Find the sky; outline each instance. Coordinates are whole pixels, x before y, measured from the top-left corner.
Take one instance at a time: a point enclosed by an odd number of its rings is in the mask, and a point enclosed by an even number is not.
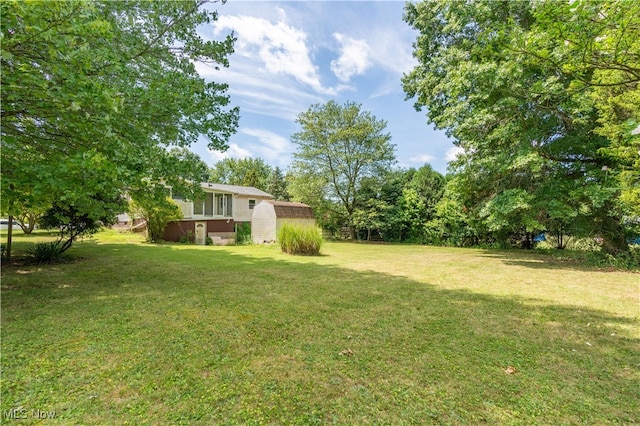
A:
[[[229,57],[230,67],[217,70],[205,64],[197,64],[197,70],[205,80],[228,84],[231,105],[240,107],[240,119],[237,133],[230,138],[228,150],[224,153],[208,150],[205,141],[200,141],[191,148],[210,166],[226,157],[245,158],[261,158],[273,167],[288,168],[296,148],[290,141],[291,135],[301,130],[295,119],[313,104],[323,104],[333,99],[341,105],[348,101],[362,104],[361,110],[370,112],[379,120],[385,120],[394,145],[399,166],[419,168],[428,162],[437,171],[445,174],[448,162],[455,156],[456,148],[442,131],[437,131],[428,123],[425,111],[419,112],[414,109],[412,100],[406,100],[401,83],[402,74],[408,72],[417,64],[412,55],[412,46],[417,34],[402,18],[405,1],[255,1],[229,0],[226,4],[214,3],[208,6],[218,11],[218,20],[198,29],[202,38],[220,40],[233,31],[237,39],[234,53]]]

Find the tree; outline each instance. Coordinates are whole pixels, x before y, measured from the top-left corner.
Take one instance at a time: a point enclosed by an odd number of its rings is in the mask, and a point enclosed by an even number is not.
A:
[[[245,158],[241,159],[231,158],[226,158],[214,164],[209,173],[209,178],[211,182],[232,185],[251,186],[261,190],[266,191],[268,179],[272,171],[271,167],[263,160],[259,158]]]
[[[20,213],[15,217],[20,227],[25,234],[31,234],[35,228],[38,222],[45,212],[41,211],[27,209],[21,209]]]
[[[335,234],[339,230],[343,223],[343,219],[336,208],[335,203],[328,199],[326,194],[326,190],[328,183],[322,176],[306,173],[292,171],[286,175],[287,185],[292,201],[300,202],[308,205],[312,207],[317,223],[322,229],[327,230]]]
[[[46,209],[55,204],[96,209],[97,204],[86,200],[108,200],[126,192],[147,191],[159,186],[185,185],[185,181],[198,182],[201,171],[193,158],[167,148],[188,146],[202,136],[208,139],[210,149],[224,150],[229,137],[237,128],[238,110],[230,107],[225,85],[204,81],[197,73],[195,63],[202,62],[217,66],[228,66],[227,56],[232,52],[234,39],[230,35],[220,41],[204,41],[195,28],[216,19],[217,13],[201,8],[203,1],[163,2],[131,1],[122,2],[69,0],[64,2],[1,2],[0,7],[3,21],[0,57],[2,68],[1,117],[2,121],[2,210],[14,215],[25,209]],[[102,209],[80,212],[97,221]]]
[[[159,201],[157,197],[140,197],[136,200],[132,200],[129,208],[132,213],[142,216],[146,220],[147,236],[148,242],[158,242],[162,240],[165,228],[169,222],[182,219],[183,216],[179,206],[169,196]]]
[[[341,106],[333,100],[323,105],[317,104],[311,106],[308,111],[301,113],[296,121],[303,129],[292,136],[292,142],[297,146],[292,167],[295,173],[311,176],[326,183],[327,198],[335,202],[351,231],[351,237],[356,238],[353,223],[353,215],[358,205],[358,193],[362,179],[380,173],[395,161],[394,146],[390,142],[391,136],[387,133],[383,133],[386,127],[386,122],[375,117],[368,112],[361,111],[361,104],[348,102]]]
[[[266,192],[274,196],[275,200],[282,201],[290,201],[290,196],[287,189],[287,182],[285,176],[280,168],[277,165],[271,172],[267,181]]]
[[[460,192],[456,187],[458,183],[456,176],[448,176],[443,195],[436,205],[433,218],[425,224],[425,235],[428,243],[458,246],[470,246],[477,245],[481,240],[481,235],[482,225],[473,219],[468,213],[468,209],[460,202],[459,197]]]
[[[444,178],[441,174],[433,170],[429,164],[426,164],[416,171],[410,170],[408,173],[410,178],[402,191],[402,195],[398,202],[408,239],[423,242],[425,241],[425,223],[433,218],[438,201],[442,198],[445,183]]]
[[[59,230],[58,239],[56,243],[58,255],[69,249],[77,239],[94,234],[103,226],[112,225],[116,220],[116,215],[112,212],[124,211],[125,207],[124,198],[119,195],[107,194],[108,195],[100,194],[86,197],[76,204],[70,204],[65,201],[54,201],[52,206],[43,215],[39,222],[46,228]]]
[[[492,231],[504,234],[542,230],[561,224],[574,224],[572,232],[603,235],[606,250],[613,252],[626,249],[620,186],[614,179],[607,180],[609,170],[620,172],[633,163],[610,153],[619,151],[604,123],[615,123],[639,111],[628,109],[618,117],[607,116],[591,89],[609,87],[601,69],[615,74],[621,85],[620,92],[637,91],[638,25],[632,2],[473,2],[440,1],[407,4],[405,19],[420,32],[413,52],[420,63],[402,79],[407,97],[416,98],[416,108],[427,107],[429,120],[454,138],[464,152],[452,166],[459,182],[460,200],[472,216],[483,220]],[[616,16],[627,16],[624,21],[591,26],[614,8]],[[618,45],[621,61],[609,60],[616,55],[605,48],[591,48],[599,43],[600,37],[608,37],[606,46]],[[573,36],[581,38],[583,47],[574,49]],[[582,28],[589,28],[588,36],[578,36]],[[636,95],[623,95],[627,102]],[[615,29],[619,22],[625,29]]]
[[[375,230],[380,230],[385,224],[385,219],[389,211],[393,207],[382,200],[374,198],[370,198],[359,207],[355,211],[353,215],[353,222],[356,229],[366,229],[366,241],[371,241],[372,233]]]

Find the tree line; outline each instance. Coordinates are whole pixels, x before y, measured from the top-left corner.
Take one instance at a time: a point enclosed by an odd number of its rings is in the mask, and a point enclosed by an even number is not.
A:
[[[232,33],[214,42],[199,37],[197,27],[217,19],[218,13],[201,1],[170,2],[73,0],[61,2],[0,2],[3,24],[1,30],[2,214],[29,220],[35,216],[60,229],[69,242],[126,209],[125,193],[146,209],[166,202],[166,185],[197,198],[200,180],[259,187],[281,199],[299,200],[313,206],[323,229],[352,238],[462,245],[518,242],[527,247],[537,233],[601,238],[606,251],[613,254],[627,251],[629,238],[639,233],[640,203],[640,3],[627,1],[557,2],[434,1],[408,2],[403,19],[419,33],[414,44],[415,68],[402,77],[405,94],[436,128],[445,130],[462,152],[444,177],[426,165],[416,170],[396,168],[394,149],[386,124],[353,102],[316,104],[298,115],[299,131],[290,137],[297,150],[289,170],[273,169],[260,159],[224,160],[210,169],[187,147],[204,135],[211,149],[224,151],[238,125],[239,109],[232,106],[225,84],[204,81],[195,70],[198,62],[225,68],[235,40]]]

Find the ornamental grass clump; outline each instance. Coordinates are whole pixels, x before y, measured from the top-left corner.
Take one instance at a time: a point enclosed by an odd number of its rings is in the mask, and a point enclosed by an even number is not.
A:
[[[319,255],[322,242],[322,237],[318,228],[314,226],[307,226],[284,224],[278,232],[277,239],[283,252],[295,255]]]
[[[58,261],[65,250],[61,240],[55,240],[57,241],[45,242],[39,242],[28,248],[27,252],[34,260],[37,264],[52,263]]]

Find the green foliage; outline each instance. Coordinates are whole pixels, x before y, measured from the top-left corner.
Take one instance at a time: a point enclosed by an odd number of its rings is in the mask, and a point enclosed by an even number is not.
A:
[[[431,220],[435,212],[435,206],[442,196],[444,189],[444,177],[435,171],[428,164],[418,169],[398,170],[388,171],[379,175],[363,179],[358,197],[358,206],[353,216],[353,223],[360,236],[364,233],[368,241],[374,232],[380,234],[385,241],[391,241],[426,242],[424,223]]]
[[[363,206],[356,209],[353,215],[353,224],[357,230],[366,229],[366,239],[367,241],[371,240],[372,232],[376,230],[381,230],[385,225],[385,220],[391,207],[385,201],[373,198],[370,198],[365,202]]]
[[[384,132],[387,123],[365,111],[361,111],[361,105],[351,102],[340,105],[333,100],[323,105],[315,104],[298,116],[296,122],[301,126],[301,130],[292,136],[292,142],[297,146],[291,172],[301,180],[302,184],[293,183],[291,190],[294,197],[306,185],[315,192],[319,189],[322,194],[322,200],[330,200],[334,211],[332,215],[344,218],[344,224],[352,228],[352,238],[356,236],[353,227],[353,215],[358,205],[358,196],[363,178],[381,175],[395,160],[394,145],[390,143],[391,136]],[[313,198],[308,196],[301,198]]]
[[[236,243],[241,245],[252,244],[251,229],[251,223],[247,222],[243,222],[236,225]]]
[[[291,196],[290,195],[287,188],[288,186],[286,178],[280,168],[276,166],[271,172],[269,176],[267,181],[266,192],[273,195],[274,199],[278,201],[290,201]]]
[[[45,228],[58,230],[58,240],[61,252],[67,251],[77,239],[92,235],[103,227],[114,224],[116,220],[115,212],[125,211],[125,200],[119,195],[107,194],[94,194],[77,201],[75,205],[70,205],[61,200],[55,202],[40,218],[41,225]]]
[[[573,251],[591,251],[596,252],[601,250],[601,245],[593,238],[578,238],[571,236],[564,235],[560,236],[557,235],[545,234],[545,241],[540,242],[536,245],[536,249],[543,250],[548,250],[557,249]]]
[[[285,222],[278,231],[277,240],[283,252],[294,255],[307,255],[316,256],[320,254],[320,249],[322,245],[322,236],[319,229],[314,226],[307,226],[287,224]]]
[[[183,244],[195,244],[195,236],[192,230],[187,230],[184,234],[179,237],[178,243]]]
[[[461,2],[451,1],[407,3],[406,21],[420,32],[413,51],[420,64],[402,79],[407,96],[416,99],[416,108],[426,107],[429,121],[448,132],[465,152],[451,165],[456,175],[459,200],[467,209],[471,218],[482,222],[498,238],[509,238],[518,233],[544,229],[562,232],[572,226],[571,233],[583,234],[596,233],[603,236],[608,252],[625,250],[623,218],[633,204],[628,198],[637,179],[638,147],[629,127],[622,132],[622,124],[632,118],[637,122],[638,83],[639,26],[631,24],[636,19],[638,6],[633,2],[615,2],[611,1],[567,3],[547,2]],[[615,109],[606,98],[619,107],[618,114],[606,113]]]
[[[239,109],[229,107],[226,85],[206,81],[197,73],[196,64],[204,62],[218,66],[228,66],[227,56],[233,51],[233,36],[228,36],[219,41],[203,39],[195,29],[217,18],[214,10],[201,8],[203,2],[195,0],[177,2],[157,1],[96,1],[70,0],[42,2],[2,1],[0,5],[2,19],[0,57],[2,72],[1,110],[2,178],[2,211],[14,215],[27,210],[46,210],[54,204],[97,209],[82,212],[95,221],[105,208],[88,199],[99,193],[110,200],[126,192],[147,191],[161,187],[183,185],[185,181],[199,182],[203,174],[202,163],[185,149],[203,135],[212,149],[225,149],[228,139],[237,127]]]
[[[569,242],[567,249],[561,250],[555,249],[550,245],[540,244],[537,248],[542,252],[562,262],[569,262],[591,268],[603,270],[625,270],[637,272],[640,271],[640,246],[636,245],[631,245],[629,251],[620,253],[613,255],[603,250],[599,244],[594,244],[593,240],[577,239]]]
[[[147,223],[147,240],[151,242],[160,242],[163,238],[164,231],[168,223],[174,221],[182,219],[182,212],[177,204],[169,197],[157,198],[145,196],[139,193],[136,198],[131,201],[129,209],[133,215],[142,216]]]
[[[27,254],[33,258],[35,262],[41,264],[54,262],[58,260],[65,250],[63,246],[63,243],[60,239],[55,241],[45,242],[38,242],[33,245],[27,250]]]
[[[461,247],[474,245],[479,242],[478,233],[472,225],[471,220],[465,212],[465,208],[449,193],[445,193],[444,197],[437,203],[434,218],[425,223],[425,238],[428,243],[440,245],[448,245]]]
[[[226,158],[214,164],[209,171],[209,182],[232,185],[250,186],[267,192],[268,180],[272,172],[272,168],[260,158],[253,158],[252,157],[239,159],[233,158]]]
[[[325,178],[298,170],[292,172],[287,175],[288,189],[292,201],[301,202],[312,207],[316,219],[316,223],[324,229],[333,232],[337,232],[343,222],[343,217],[337,212],[333,202],[328,198],[328,194],[325,190],[328,184]]]

